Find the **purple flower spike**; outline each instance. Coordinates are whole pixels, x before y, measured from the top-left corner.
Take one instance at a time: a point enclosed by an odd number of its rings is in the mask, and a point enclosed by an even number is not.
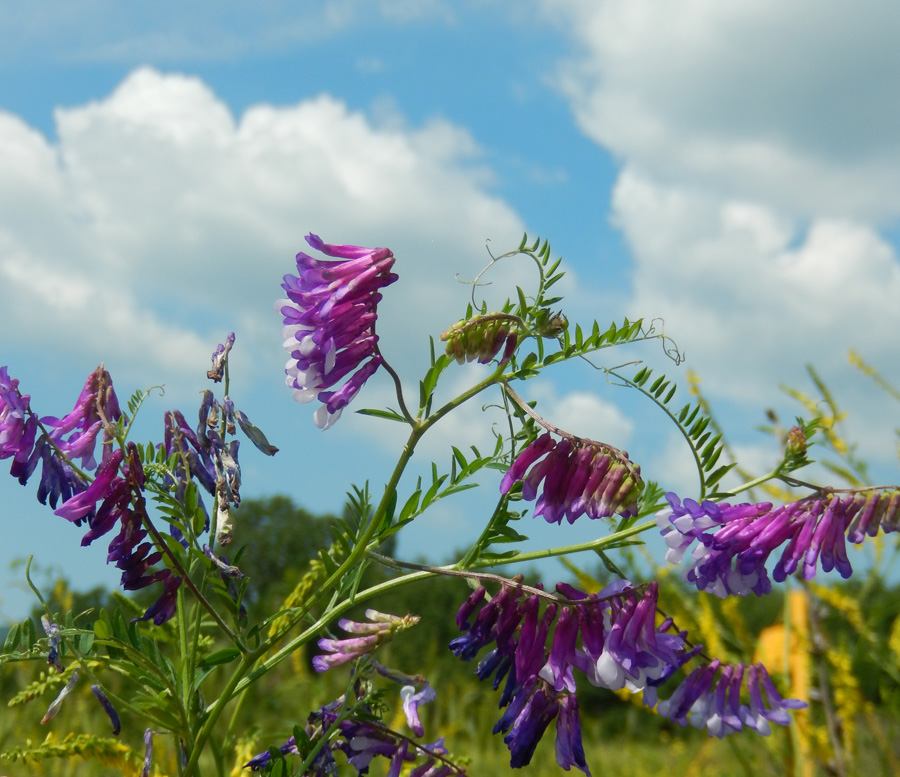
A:
[[[35,423],[32,422],[30,432],[30,443],[28,443],[27,422],[26,415],[29,408],[30,395],[20,395],[18,391],[19,381],[9,377],[6,366],[1,366],[0,371],[0,460],[15,456],[25,449],[24,458],[27,460],[34,442],[34,433]]]
[[[639,497],[643,489],[639,466],[631,462],[626,453],[600,443],[565,438],[557,442],[547,433],[535,440],[520,453],[501,482],[500,493],[508,493],[515,482],[522,482],[522,498],[528,501],[537,499],[534,516],[543,516],[548,523],[561,523],[564,517],[571,524],[585,513],[591,520],[618,514],[627,517],[637,514]]]
[[[91,470],[97,466],[94,454],[96,440],[101,430],[103,443],[102,464],[106,462],[112,451],[111,443],[114,437],[114,423],[123,417],[109,372],[100,365],[88,377],[72,411],[63,418],[43,417],[40,421],[51,430],[51,438],[60,451],[70,459],[81,459],[81,468]]]
[[[77,521],[94,510],[98,501],[106,498],[111,494],[113,481],[118,472],[119,467],[124,457],[124,452],[120,449],[116,449],[99,471],[95,479],[87,489],[68,500],[55,511],[57,515],[73,522]]]
[[[286,275],[282,285],[288,298],[276,301],[276,308],[283,316],[284,347],[291,356],[286,366],[287,383],[299,403],[317,399],[324,404],[315,414],[315,423],[324,430],[335,424],[343,410],[383,362],[376,349],[378,338],[375,332],[380,289],[396,281],[398,276],[390,271],[394,261],[393,254],[386,248],[370,248],[324,244],[318,236],[310,234],[306,239],[310,246],[341,261],[317,260],[302,252],[297,255],[298,276]],[[337,389],[332,388],[349,375],[349,380]]]
[[[550,684],[554,689],[558,693],[564,690],[574,693],[576,689],[572,668],[576,659],[576,641],[579,629],[579,623],[577,618],[570,608],[564,607],[561,611],[556,624],[549,660],[540,671],[540,676]]]
[[[767,737],[771,731],[770,722],[788,726],[791,720],[786,710],[805,708],[807,704],[795,699],[783,699],[778,693],[764,667],[760,664],[748,666],[740,665],[723,665],[717,660],[693,670],[670,697],[657,705],[657,712],[684,727],[689,723],[696,728],[706,728],[711,736],[721,737],[742,731],[745,726]],[[750,704],[741,704],[741,690],[745,680]],[[767,705],[763,699],[762,690],[766,693]]]
[[[823,491],[793,503],[773,508],[771,503],[733,505],[706,501],[701,504],[689,499],[682,501],[674,494],[666,494],[672,509],[658,514],[657,521],[669,547],[666,559],[677,564],[692,545],[691,563],[684,572],[684,579],[697,587],[720,596],[769,593],[771,586],[766,564],[770,556],[783,545],[781,554],[772,571],[772,579],[779,583],[799,570],[807,581],[814,577],[819,566],[827,573],[835,569],[846,579],[853,573],[847,554],[846,542],[860,543],[867,536],[874,536],[880,527],[884,532],[896,530],[894,523],[900,502],[900,493],[877,490],[842,493]]]

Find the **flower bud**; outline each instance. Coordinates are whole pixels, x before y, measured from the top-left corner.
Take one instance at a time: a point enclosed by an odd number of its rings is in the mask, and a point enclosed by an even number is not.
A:
[[[500,313],[485,314],[458,322],[440,336],[442,340],[447,342],[446,354],[459,363],[477,361],[482,364],[488,363],[503,351],[499,364],[505,364],[511,356],[518,342],[518,333],[517,328],[519,321],[517,317]]]
[[[804,431],[799,427],[795,425],[790,430],[788,434],[786,446],[786,453],[793,458],[801,458],[805,456],[807,451],[807,440]]]

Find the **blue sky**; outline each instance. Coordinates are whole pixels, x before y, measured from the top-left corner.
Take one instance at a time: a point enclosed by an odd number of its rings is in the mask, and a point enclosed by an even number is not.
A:
[[[165,382],[167,394],[145,408],[140,438],[158,437],[163,411],[175,406],[192,415],[211,352],[230,330],[237,332],[232,397],[282,450],[273,466],[244,446],[244,494],[285,492],[313,511],[339,510],[348,485],[369,479],[377,491],[399,439],[370,420],[347,415],[324,435],[283,387],[279,321],[271,306],[308,230],[331,242],[391,246],[402,281],[386,291],[380,327],[385,353],[411,383],[426,360],[428,334],[437,335],[463,313],[467,291],[454,277],[473,277],[486,259],[485,240],[499,251],[515,245],[524,230],[547,237],[568,268],[566,313],[580,321],[660,316],[689,359],[677,370],[656,351],[631,351],[614,362],[640,357],[682,379],[687,366],[700,373],[741,454],[762,470],[775,456],[771,443],[754,429],[770,406],[789,419],[800,410],[777,389],[780,382],[810,389],[803,366],[811,361],[852,413],[847,429],[883,478],[896,482],[897,407],[847,364],[851,346],[898,384],[897,333],[900,322],[897,223],[900,206],[900,116],[893,107],[900,82],[900,57],[893,39],[900,13],[892,3],[735,1],[533,0],[266,2],[84,2],[75,6],[60,1],[0,4],[0,303],[5,311],[0,357],[42,415],[67,413],[92,367],[104,360],[123,398],[136,388]],[[692,482],[672,428],[594,375],[567,368],[526,386],[555,424],[628,449],[650,477],[684,491]],[[20,616],[31,604],[9,562],[30,552],[83,586],[116,582],[100,548],[78,548],[79,532],[37,505],[32,490],[8,481],[0,516],[8,539],[0,550],[0,618]],[[409,556],[465,544],[491,495],[442,506],[413,529],[400,551]],[[479,405],[425,443],[424,456],[447,461],[449,444],[490,440]],[[568,544],[597,530],[590,527],[527,527],[540,541]],[[490,294],[507,294],[505,283],[529,283],[528,267],[505,266],[495,275]],[[390,403],[390,386],[376,378],[357,401],[362,407]],[[463,388],[474,372],[460,369],[447,381]]]

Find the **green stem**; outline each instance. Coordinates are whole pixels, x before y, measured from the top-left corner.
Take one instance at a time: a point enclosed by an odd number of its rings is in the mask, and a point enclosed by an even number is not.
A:
[[[155,544],[168,558],[198,602],[206,609],[223,632],[243,653],[247,653],[248,649],[236,634],[231,630],[208,600],[203,595],[193,582],[188,573],[163,539],[150,519],[146,509],[146,504],[143,496],[139,495],[134,502],[141,515],[143,525],[152,536]]]
[[[493,529],[494,524],[504,512],[509,499],[508,494],[503,494],[499,499],[492,515],[478,538],[458,563],[459,568],[463,569],[467,569],[473,560],[478,557],[487,545],[487,539]]]
[[[502,373],[503,366],[499,366],[491,375],[447,403],[427,418],[414,423],[410,435],[388,482],[381,500],[368,526],[352,551],[344,561],[318,588],[317,592],[306,602],[297,609],[296,613],[281,631],[262,644],[260,651],[264,652],[270,649],[312,609],[315,605],[332,592],[337,582],[363,558],[369,544],[377,532],[392,497],[421,437],[438,421],[457,407],[496,383]],[[286,649],[292,650],[303,643],[298,636],[278,652],[279,655]]]
[[[453,399],[421,422],[414,422],[409,437],[387,484],[382,497],[368,525],[351,552],[343,562],[298,609],[285,628],[251,652],[245,652],[240,665],[231,677],[217,700],[207,708],[209,714],[195,740],[185,774],[189,776],[221,713],[232,698],[316,635],[328,623],[354,604],[412,580],[426,578],[433,573],[418,572],[373,588],[337,605],[301,634],[290,641],[262,664],[251,671],[252,665],[278,642],[319,602],[334,591],[340,580],[362,560],[382,521],[407,465],[411,459],[418,441],[442,417],[495,383],[502,373],[503,367],[499,366],[490,376]],[[230,629],[224,628],[226,634],[231,635]]]
[[[261,655],[261,651],[257,650],[243,655],[240,664],[228,681],[220,696],[214,704],[207,708],[208,715],[194,740],[193,747],[183,773],[187,777],[194,774],[199,775],[199,771],[195,772],[202,751],[226,705],[236,693],[236,688],[244,677]]]
[[[755,487],[775,478],[779,477],[782,469],[782,465],[780,465],[768,473],[746,482],[733,489],[732,493],[737,494],[750,490]]]
[[[356,605],[404,585],[435,576],[433,571],[417,571],[379,584],[357,593],[352,602],[348,600],[338,604],[326,615],[319,619],[293,640],[256,667],[236,685],[232,693],[240,693],[261,677],[270,671],[299,647],[308,642],[320,632],[323,627]],[[220,698],[207,707],[209,711],[219,704]]]
[[[395,389],[397,398],[402,414],[410,425],[414,425],[416,421],[412,416],[407,407],[403,394],[401,380],[396,372],[386,360],[382,359],[382,366],[388,373],[391,377],[395,385]]]
[[[637,524],[629,528],[590,542],[524,553],[508,558],[493,560],[472,566],[483,566],[492,567],[578,553],[585,551],[600,550],[616,542],[641,533],[657,526],[655,520],[641,524]]]

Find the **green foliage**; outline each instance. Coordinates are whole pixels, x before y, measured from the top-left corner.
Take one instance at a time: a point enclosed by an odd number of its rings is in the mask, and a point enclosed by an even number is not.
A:
[[[660,375],[651,384],[652,369],[643,367],[630,379],[615,370],[609,370],[609,374],[622,381],[624,385],[637,389],[661,409],[678,428],[690,449],[695,462],[699,478],[698,501],[702,499],[721,499],[733,495],[727,491],[719,492],[714,488],[735,465],[731,463],[717,466],[724,448],[721,434],[714,434],[710,428],[711,417],[702,413],[699,404],[686,404],[677,411],[669,407],[677,392],[677,385]]]

